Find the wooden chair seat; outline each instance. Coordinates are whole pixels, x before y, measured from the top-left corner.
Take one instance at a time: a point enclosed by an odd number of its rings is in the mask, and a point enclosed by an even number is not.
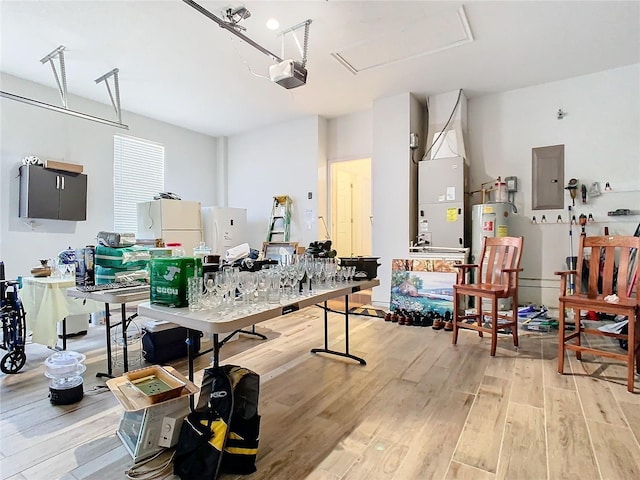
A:
[[[577,269],[555,273],[561,276],[559,303],[559,324],[558,373],[564,373],[565,350],[576,351],[576,358],[581,361],[583,353],[620,360],[627,364],[627,390],[634,393],[634,365],[636,373],[640,373],[640,301],[637,288],[633,286],[637,277],[638,253],[640,249],[640,237],[626,236],[601,236],[591,237],[581,236],[578,254]],[[627,334],[604,332],[596,328],[586,328],[580,320],[582,313],[588,311],[626,317],[629,321]],[[627,353],[623,353],[612,344],[612,348],[596,348],[581,344],[581,338],[586,335],[609,337],[628,341]],[[571,332],[565,332],[567,310],[574,310],[575,330]],[[568,278],[573,275],[575,279],[575,293],[567,294]],[[615,293],[619,297],[616,303],[607,302],[604,298]]]
[[[514,346],[518,347],[518,318],[517,313],[518,299],[518,273],[523,270],[519,268],[523,241],[522,237],[504,237],[494,238],[484,237],[479,265],[472,264],[455,265],[458,270],[457,281],[454,289],[453,344],[457,343],[459,328],[478,331],[480,338],[485,333],[491,334],[491,356],[495,356],[497,344],[497,335],[499,330],[510,329],[513,337]],[[498,307],[498,299],[510,298],[512,302],[510,312],[499,312]],[[469,296],[475,298],[475,313],[466,313],[464,307]],[[489,311],[484,312],[482,302],[483,298],[490,300],[491,306]],[[475,273],[475,283],[467,283],[467,278],[471,272]],[[485,317],[490,317],[490,327],[485,327]]]
[[[636,304],[636,300],[632,298],[619,298],[618,303],[610,303],[605,301],[604,299],[606,295],[597,295],[593,297],[587,294],[576,294],[572,295],[559,296],[559,300],[564,302],[566,308],[572,308],[571,305],[575,304],[583,309],[602,312],[601,308],[605,307],[612,311],[608,313],[616,313],[612,310],[619,310],[621,314],[626,314],[631,309],[635,308]]]
[[[477,293],[484,293],[491,292],[495,294],[498,298],[507,298],[512,294],[507,290],[505,290],[505,286],[500,284],[495,284],[481,283],[479,284],[467,284],[458,286],[459,293],[467,295],[474,295]]]

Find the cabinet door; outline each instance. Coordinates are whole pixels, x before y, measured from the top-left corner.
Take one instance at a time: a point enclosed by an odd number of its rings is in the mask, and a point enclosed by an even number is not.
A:
[[[87,175],[82,174],[65,174],[59,173],[60,181],[59,213],[58,218],[62,220],[85,221],[86,217]]]
[[[20,166],[20,190],[19,217],[35,218],[54,219],[58,219],[59,187],[60,181],[58,175],[54,172],[43,168],[39,166]]]

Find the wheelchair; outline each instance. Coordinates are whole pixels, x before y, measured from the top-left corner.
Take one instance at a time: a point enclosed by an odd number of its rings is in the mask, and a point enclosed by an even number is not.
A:
[[[3,273],[0,277],[0,316],[2,324],[2,342],[0,346],[1,349],[7,351],[0,361],[0,370],[6,374],[11,374],[18,373],[21,368],[25,365],[26,361],[25,345],[26,339],[26,317],[24,309],[18,293],[19,287],[19,281],[5,280]]]

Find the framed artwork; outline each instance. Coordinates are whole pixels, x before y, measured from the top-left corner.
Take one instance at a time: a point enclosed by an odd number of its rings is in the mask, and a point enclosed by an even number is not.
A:
[[[284,256],[288,255],[292,255],[297,254],[298,242],[263,242],[262,253],[264,259],[279,260]]]
[[[457,270],[452,265],[462,263],[458,260],[446,259],[393,259],[392,264],[391,293],[391,310],[400,310],[415,311],[425,314],[431,311],[444,315],[448,311],[453,311],[453,286],[456,281]]]

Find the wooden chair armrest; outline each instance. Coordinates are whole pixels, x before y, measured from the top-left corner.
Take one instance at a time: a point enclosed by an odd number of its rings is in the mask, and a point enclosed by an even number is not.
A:
[[[568,270],[566,271],[555,271],[554,274],[555,275],[565,276],[570,275],[575,275],[577,274],[577,270]]]
[[[456,284],[458,285],[462,285],[466,284],[466,273],[471,269],[480,267],[479,265],[473,264],[454,264],[453,266],[458,269],[457,273]]]
[[[561,277],[560,290],[560,295],[566,295],[567,289],[567,278],[571,275],[576,275],[578,271],[574,270],[568,270],[566,271],[557,271],[553,273],[556,275],[560,275]]]
[[[476,264],[454,264],[453,267],[463,269],[477,268],[480,266]]]

